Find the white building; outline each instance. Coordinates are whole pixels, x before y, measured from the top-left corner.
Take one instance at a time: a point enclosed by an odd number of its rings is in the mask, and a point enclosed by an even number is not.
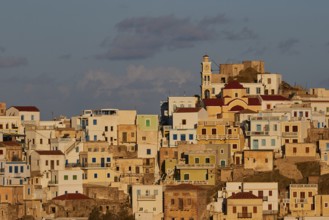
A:
[[[12,106],[6,110],[6,116],[18,116],[20,119],[22,124],[34,124],[40,121],[40,112],[38,108],[34,106]]]
[[[25,162],[18,161],[14,161],[12,162],[3,162],[2,161],[1,166],[5,166],[1,169],[0,174],[0,185],[8,186],[9,185],[22,185],[27,183],[30,176],[30,165],[29,165]]]
[[[51,199],[58,196],[69,193],[83,193],[82,178],[82,170],[79,168],[73,168],[75,169],[60,170],[56,170],[51,172],[51,178],[48,184],[48,187],[50,187],[51,194],[51,198],[48,197],[48,199]]]
[[[133,185],[132,190],[132,206],[134,215],[136,220],[159,220],[163,219],[163,186],[161,185]]]

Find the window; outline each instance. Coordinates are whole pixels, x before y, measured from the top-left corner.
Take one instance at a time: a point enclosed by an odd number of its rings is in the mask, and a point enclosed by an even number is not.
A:
[[[212,88],[212,94],[215,94],[215,88]]]
[[[312,192],[308,192],[308,197],[312,197]]]
[[[107,173],[107,178],[110,178],[110,173]]]
[[[151,121],[150,123],[150,119],[146,119],[145,123],[146,127],[150,127]]]
[[[92,158],[92,163],[96,163],[96,158]]]
[[[235,93],[235,98],[239,97],[238,96],[238,93]]]
[[[256,131],[261,131],[261,129],[262,129],[260,124],[257,124],[256,127]]]
[[[267,81],[268,84],[271,84],[271,78],[268,78]]]
[[[297,192],[293,192],[293,197],[297,197]]]
[[[272,204],[268,204],[268,210],[272,210]]]
[[[266,107],[267,109],[271,109],[271,104],[267,104]]]
[[[94,135],[94,141],[97,141],[97,135]]]
[[[189,174],[184,174],[184,180],[189,180]]]
[[[77,154],[79,151],[79,147],[76,147],[75,150]]]
[[[237,212],[237,210],[236,206],[233,206],[233,208],[232,212],[235,213]]]
[[[305,149],[305,153],[309,153],[310,152],[309,147],[306,147]]]
[[[205,163],[208,164],[210,163],[210,158],[205,158]]]
[[[220,149],[220,153],[223,154],[224,154],[224,149]]]
[[[232,147],[233,149],[237,149],[237,144],[233,144]]]
[[[212,131],[212,135],[216,135],[217,131],[216,132],[216,128],[213,128]]]
[[[98,178],[98,174],[96,173],[94,173],[94,178],[97,179]]]
[[[271,139],[271,145],[273,148],[276,144],[276,143],[275,139]]]
[[[113,131],[113,126],[111,126],[110,129],[110,131]]]
[[[97,119],[93,119],[93,125],[97,125]]]
[[[14,173],[18,173],[18,166],[15,166],[14,169]]]
[[[171,199],[171,205],[174,205],[175,204],[175,200],[173,199]]]
[[[64,180],[68,180],[68,175],[64,175]]]
[[[48,160],[46,160],[45,163],[46,166],[48,166]]]
[[[293,132],[298,132],[298,126],[293,126],[292,129],[293,127]]]
[[[293,139],[293,143],[298,143],[298,139]]]
[[[151,149],[147,149],[147,155],[151,155]]]
[[[249,94],[250,94],[250,88],[246,88],[246,93]]]
[[[9,173],[12,173],[12,166],[9,166]]]
[[[186,119],[182,119],[182,125],[186,125]]]
[[[326,151],[329,151],[329,143],[326,143]]]
[[[285,132],[289,132],[289,126],[285,126]]]
[[[199,158],[195,158],[195,164],[199,164],[200,160],[199,162]]]
[[[257,207],[255,205],[253,208],[253,213],[257,213]]]
[[[40,139],[40,144],[43,144],[43,139]]]
[[[258,87],[256,89],[256,94],[260,94],[261,93],[261,89],[262,88]]]
[[[207,133],[205,128],[203,128],[202,131],[202,135],[206,135],[206,133]]]
[[[108,130],[108,126],[105,126],[104,131],[107,132]]]
[[[297,148],[295,147],[293,147],[293,153],[296,154],[297,152]]]
[[[73,180],[77,180],[77,175],[73,175]]]
[[[111,162],[111,158],[109,157],[107,157],[107,161],[108,163]]]
[[[305,113],[305,117],[309,117],[309,112],[307,110]]]
[[[262,139],[262,146],[266,146],[266,139]]]
[[[305,192],[300,192],[300,198],[303,198],[304,200],[305,196]]]
[[[177,134],[173,134],[173,140],[177,140]]]
[[[21,121],[24,121],[24,115],[21,115]]]
[[[181,141],[186,141],[186,135],[185,134],[181,134],[180,137]]]
[[[268,163],[268,158],[265,158],[265,163]]]
[[[194,139],[194,135],[193,134],[189,134],[189,140],[193,140]]]
[[[24,171],[24,167],[22,165],[20,168],[20,172],[23,173]]]

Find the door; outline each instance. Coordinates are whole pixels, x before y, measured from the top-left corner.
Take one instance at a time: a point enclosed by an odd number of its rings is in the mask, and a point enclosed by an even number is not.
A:
[[[54,160],[51,160],[51,168],[49,169],[53,170],[54,168]]]
[[[236,165],[240,165],[240,157],[236,157]]]
[[[122,142],[125,143],[127,142],[127,132],[123,132],[122,135]]]
[[[105,158],[101,158],[101,167],[105,167]]]
[[[226,163],[225,160],[221,160],[221,167],[225,167]]]

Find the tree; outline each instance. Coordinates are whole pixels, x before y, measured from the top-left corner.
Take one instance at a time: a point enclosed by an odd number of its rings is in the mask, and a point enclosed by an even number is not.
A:
[[[88,220],[102,220],[102,215],[98,207],[94,207],[90,214],[88,218]]]

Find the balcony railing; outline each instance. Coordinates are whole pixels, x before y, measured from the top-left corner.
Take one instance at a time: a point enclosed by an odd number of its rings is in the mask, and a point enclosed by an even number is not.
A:
[[[57,185],[58,183],[58,181],[56,181],[52,180],[47,183],[50,185]]]
[[[137,200],[141,200],[145,201],[150,200],[156,200],[156,195],[138,195],[137,198]]]
[[[298,137],[298,132],[282,132],[282,137]]]
[[[175,180],[175,183],[178,184],[188,184],[203,185],[208,185],[208,181],[200,181],[184,180]]]
[[[316,184],[290,184],[290,188],[297,188],[295,187],[300,188],[316,188],[319,186]]]
[[[230,123],[225,121],[199,121],[198,124],[200,126],[214,126],[219,125],[223,125],[227,126],[225,125],[230,125]]]
[[[296,200],[295,198],[295,203],[303,204],[307,204],[307,202],[308,202],[306,198],[297,198]]]
[[[197,135],[197,139],[200,140],[217,140],[232,139],[239,139],[239,135],[237,134],[232,134],[230,135]]]
[[[178,169],[213,169],[215,168],[215,164],[177,164],[176,167]]]
[[[90,168],[96,168],[94,167],[100,168],[107,167],[111,167],[111,163],[84,163],[83,164],[79,163],[69,163],[65,164],[65,167],[69,168],[70,167],[75,167]]]
[[[261,135],[262,136],[269,135],[269,131],[246,131],[246,135],[248,136],[253,135]]]
[[[243,213],[238,213],[238,218],[252,218],[252,213],[247,213],[241,212]]]
[[[287,120],[287,117],[275,116],[269,116],[259,117],[255,116],[257,117],[250,117],[250,120],[253,121],[276,121],[283,120]]]

